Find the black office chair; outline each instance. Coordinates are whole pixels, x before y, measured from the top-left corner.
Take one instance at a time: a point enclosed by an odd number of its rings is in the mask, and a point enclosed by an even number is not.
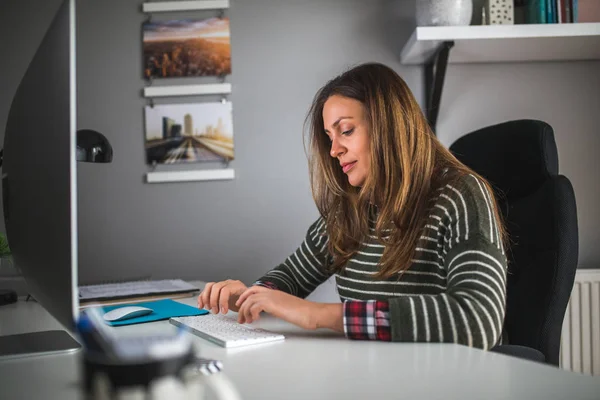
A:
[[[573,285],[578,259],[578,229],[575,197],[570,180],[558,173],[558,156],[552,127],[545,122],[533,120],[515,120],[487,127],[465,135],[451,145],[450,150],[458,159],[484,177],[493,185],[500,202],[500,206],[510,238],[510,247],[506,249],[508,258],[507,303],[505,322],[509,345],[498,346],[492,350],[555,365],[559,365],[559,357],[562,323]]]

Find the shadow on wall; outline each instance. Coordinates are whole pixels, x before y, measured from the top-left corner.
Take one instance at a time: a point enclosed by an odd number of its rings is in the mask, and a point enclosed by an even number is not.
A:
[[[403,45],[410,37],[416,25],[415,19],[416,7],[416,0],[388,0],[384,7],[381,7],[382,12],[383,28],[385,32],[384,40],[387,48],[399,57]]]

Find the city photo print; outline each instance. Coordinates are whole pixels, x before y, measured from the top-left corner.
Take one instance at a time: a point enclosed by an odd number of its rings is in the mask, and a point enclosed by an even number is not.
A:
[[[146,79],[181,77],[216,76],[223,76],[231,74],[231,55],[229,18],[213,18],[198,20],[184,20],[150,21],[143,23],[143,47],[144,75]]]
[[[157,105],[145,107],[145,120],[146,136],[145,140],[146,158],[148,164],[175,164],[214,161],[227,162],[234,159],[234,150],[232,112],[232,103],[228,102],[210,103]]]

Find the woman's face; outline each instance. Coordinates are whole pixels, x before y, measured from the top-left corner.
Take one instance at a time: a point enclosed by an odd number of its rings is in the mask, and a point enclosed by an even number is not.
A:
[[[331,142],[330,155],[339,161],[340,167],[347,176],[349,182],[352,186],[359,187],[365,183],[370,166],[369,135],[364,107],[360,101],[338,95],[333,95],[324,103],[323,112],[324,129]]]

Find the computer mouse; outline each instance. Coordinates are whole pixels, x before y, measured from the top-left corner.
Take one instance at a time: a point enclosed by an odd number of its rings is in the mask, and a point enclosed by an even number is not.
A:
[[[153,310],[149,308],[137,306],[124,306],[112,310],[104,314],[103,317],[106,321],[112,322],[119,321],[132,318],[141,316],[146,315],[153,312]]]

